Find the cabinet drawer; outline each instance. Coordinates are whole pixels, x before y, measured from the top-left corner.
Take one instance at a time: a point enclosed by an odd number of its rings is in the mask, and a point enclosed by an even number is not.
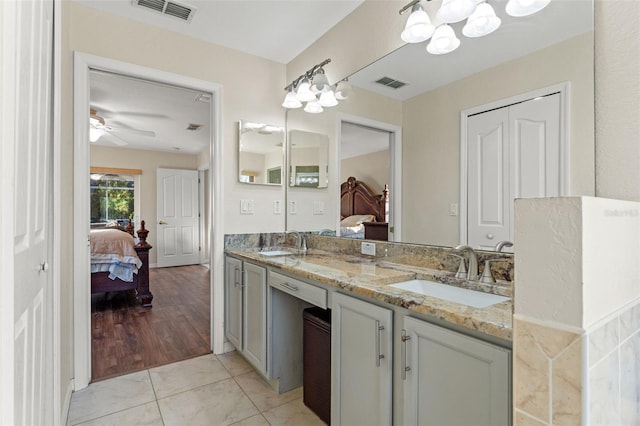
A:
[[[321,308],[326,309],[327,307],[327,292],[326,290],[293,278],[280,274],[276,272],[270,271],[268,282],[270,286],[301,299]]]

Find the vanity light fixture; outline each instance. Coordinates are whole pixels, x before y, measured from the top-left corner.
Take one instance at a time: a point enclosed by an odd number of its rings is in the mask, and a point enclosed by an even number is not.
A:
[[[338,105],[340,100],[344,100],[348,98],[352,91],[351,86],[346,79],[341,81],[336,85],[330,85],[324,71],[323,67],[332,61],[329,59],[326,60],[314,66],[296,79],[285,88],[287,93],[282,104],[283,107],[291,109],[301,107],[303,102],[305,103],[304,111],[310,113],[321,113],[327,107],[332,107]]]
[[[411,13],[401,34],[402,40],[408,43],[419,43],[432,38],[427,47],[428,52],[434,54],[443,54],[451,52],[460,45],[460,41],[456,36],[454,30],[449,24],[467,20],[462,30],[462,34],[467,37],[472,38],[485,36],[497,30],[501,24],[501,19],[497,17],[493,8],[486,0],[443,0],[441,5],[436,14],[436,19],[433,24],[427,13],[419,2],[423,0],[413,0],[398,11],[402,14],[411,8]],[[510,16],[519,17],[528,16],[538,12],[548,5],[551,0],[508,0],[505,10]]]

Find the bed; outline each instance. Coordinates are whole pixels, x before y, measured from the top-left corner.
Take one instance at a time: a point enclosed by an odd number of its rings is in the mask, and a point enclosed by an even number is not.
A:
[[[388,234],[388,214],[389,192],[388,185],[385,185],[382,194],[377,194],[365,183],[356,179],[355,177],[349,177],[346,182],[341,183],[341,215],[340,236],[351,238],[362,238],[380,240],[387,240]]]
[[[133,234],[133,227],[129,224],[126,229],[115,227],[108,227],[97,229],[91,229],[90,234],[91,260],[91,293],[102,293],[115,291],[136,290],[136,298],[144,307],[152,307],[153,296],[149,288],[149,250],[153,247],[146,242],[148,231],[145,227],[145,222],[141,221],[141,229],[137,231],[138,239],[136,244]]]

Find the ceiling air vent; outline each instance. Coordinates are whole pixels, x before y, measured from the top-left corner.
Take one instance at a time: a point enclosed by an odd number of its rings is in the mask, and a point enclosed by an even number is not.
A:
[[[397,89],[407,84],[401,81],[388,77],[383,77],[379,79],[374,82],[394,89]]]
[[[191,21],[196,10],[194,7],[172,1],[160,0],[132,0],[132,4],[139,6],[170,16],[189,22]]]

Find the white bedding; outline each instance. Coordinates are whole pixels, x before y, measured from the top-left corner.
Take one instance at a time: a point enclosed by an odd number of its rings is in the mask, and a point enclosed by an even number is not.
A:
[[[341,227],[340,230],[340,236],[343,237],[358,239],[359,238],[363,239],[364,237],[364,224],[360,224],[356,226],[346,227]]]
[[[143,265],[135,250],[134,238],[129,234],[116,229],[100,229],[90,231],[91,261],[91,272],[109,272],[109,278],[113,280],[118,278],[126,282],[132,282],[134,274],[137,274],[138,269]]]

